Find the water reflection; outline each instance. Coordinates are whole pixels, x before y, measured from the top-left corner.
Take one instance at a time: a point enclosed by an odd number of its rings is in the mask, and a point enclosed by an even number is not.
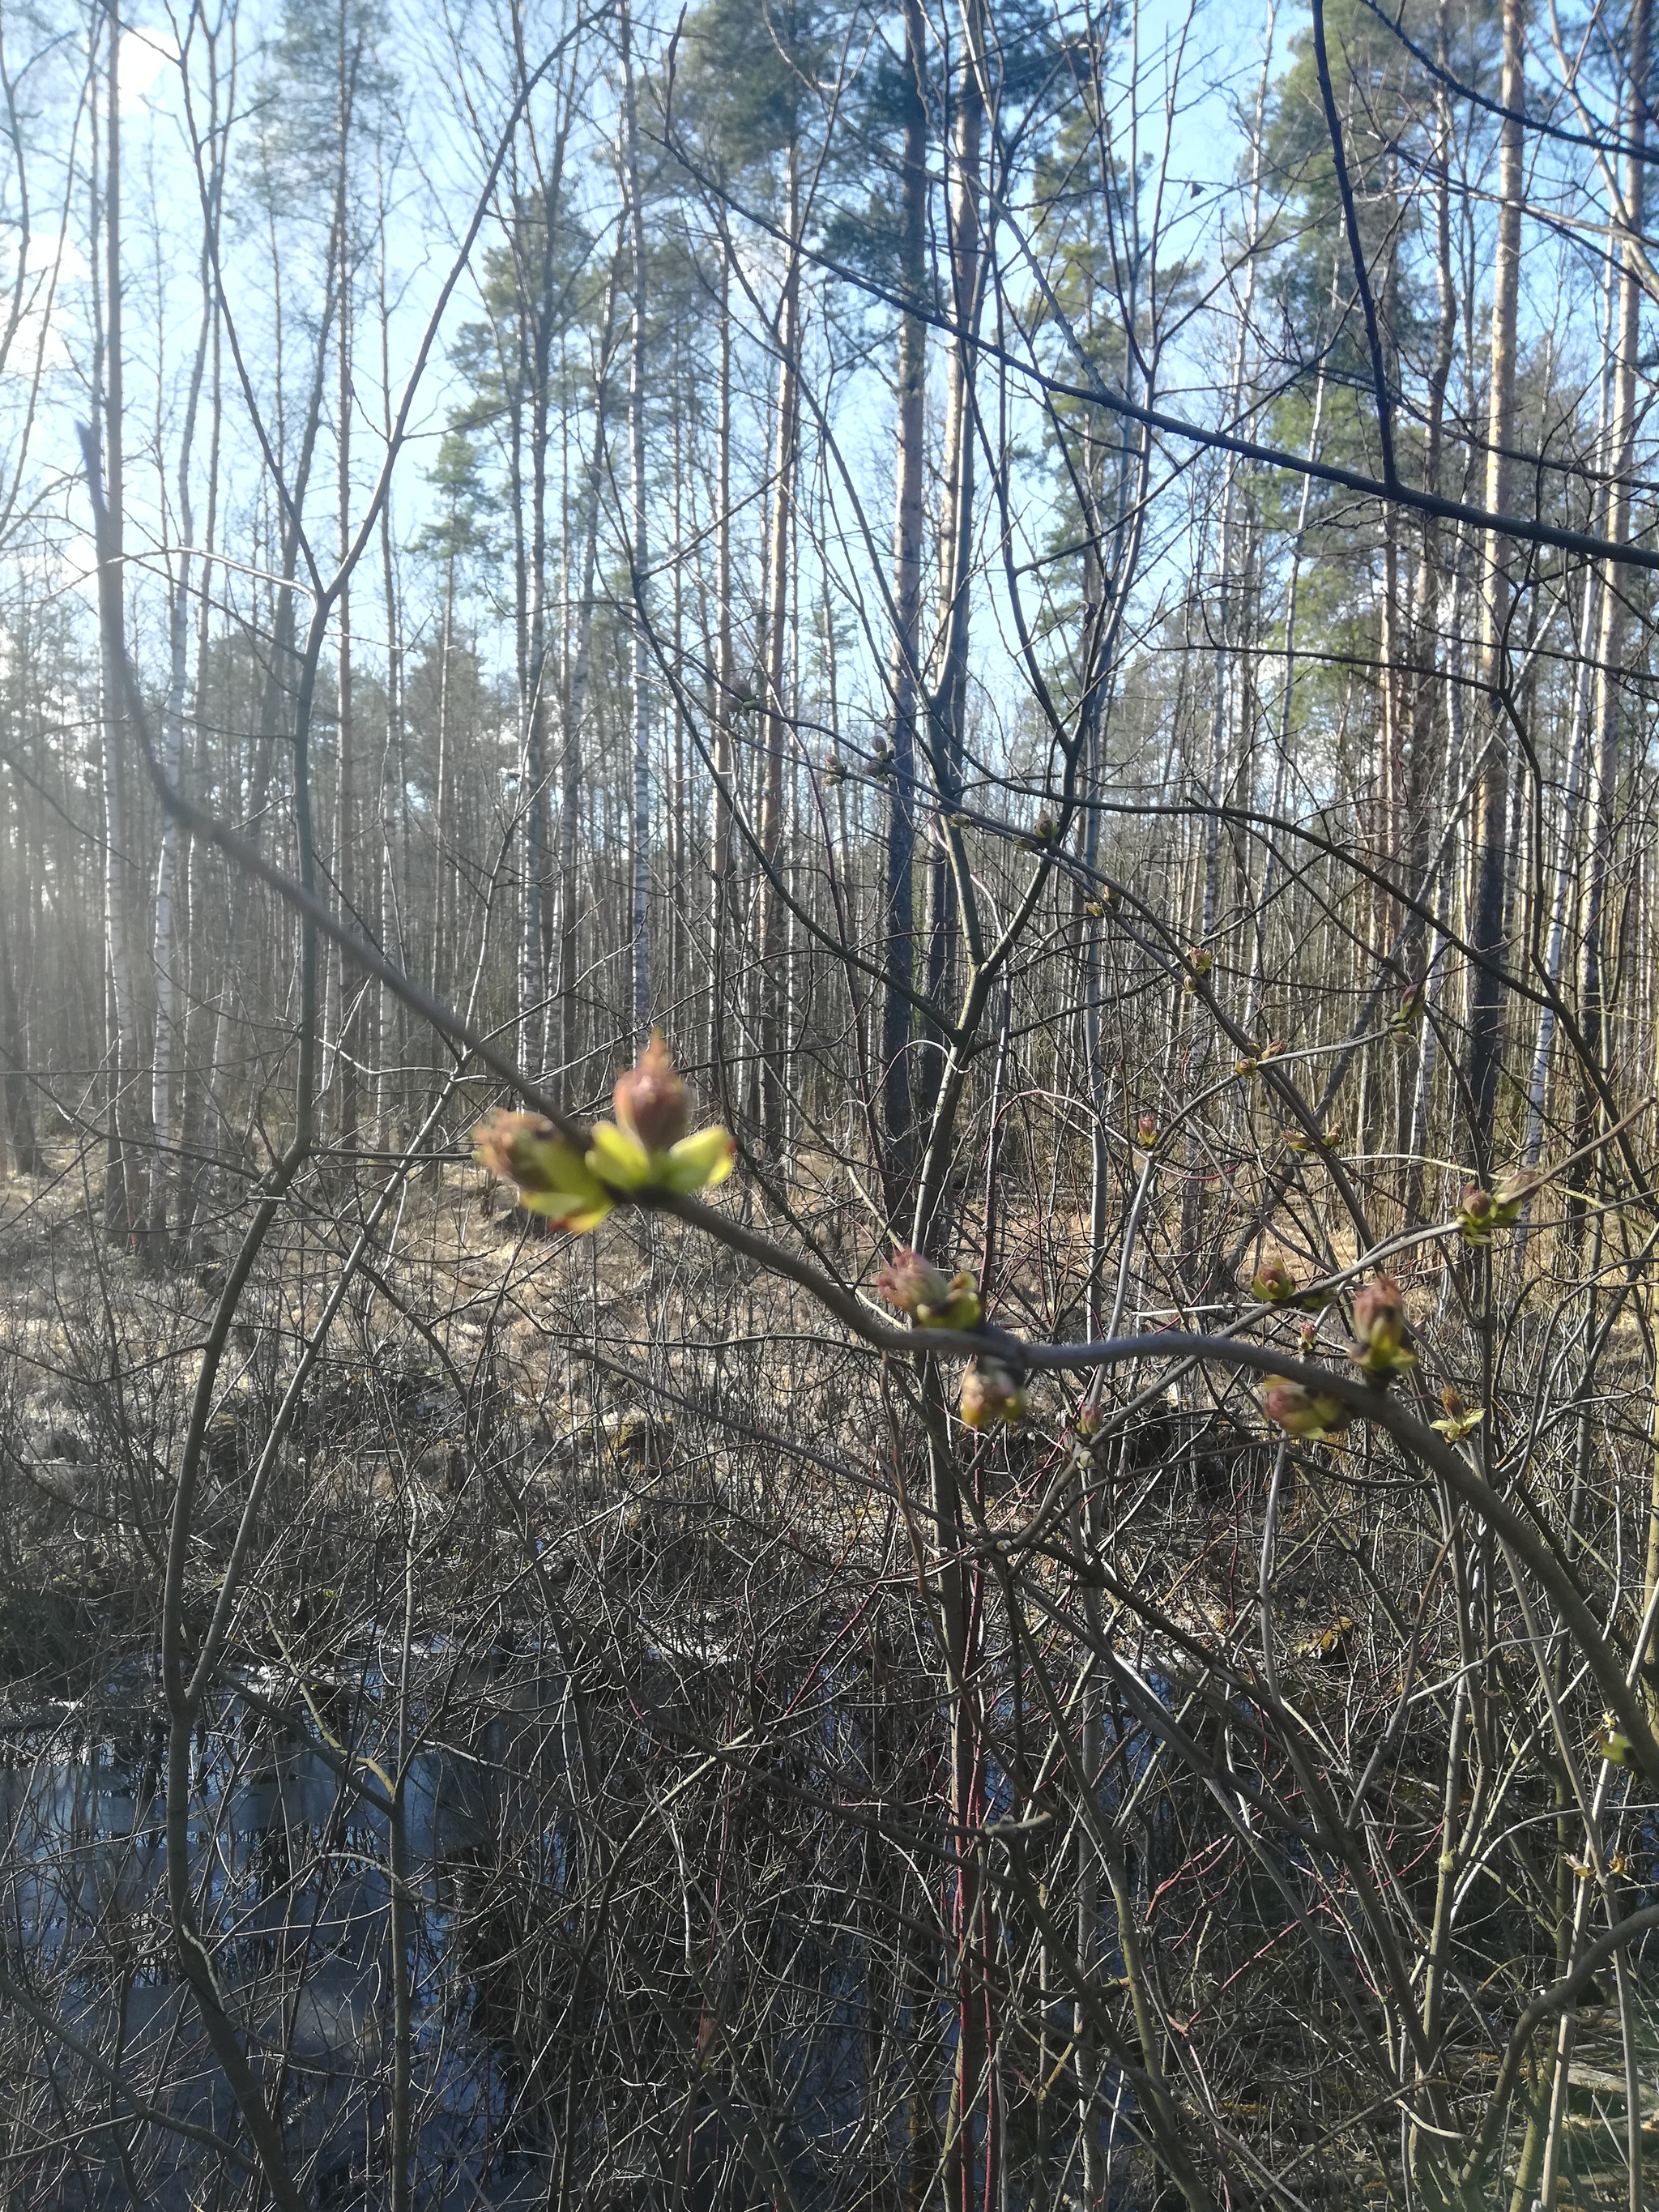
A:
[[[12,2201],[187,2211],[240,2191],[226,2151],[163,2126],[131,2126],[130,2106],[106,2088],[110,2068],[155,2112],[243,2146],[235,2106],[172,1960],[167,1936],[161,1726],[148,1670],[126,1670],[76,1703],[11,1718],[0,1743],[0,1816],[7,1839],[3,1891],[8,1977],[66,2033],[10,2037],[6,2061],[21,2106],[103,2107],[108,2117]],[[391,2045],[394,2023],[391,1827],[386,1810],[343,1778],[338,1763],[379,1790],[398,1765],[396,1705],[372,1662],[302,1702],[257,1676],[228,1684],[192,1747],[191,1878],[226,2003],[282,2116],[291,2162],[318,2207],[381,2203],[389,2187]],[[489,2025],[489,1963],[480,1959],[475,1902],[506,1851],[528,1854],[544,1886],[561,1881],[562,1840],[545,1832],[560,1739],[532,1714],[558,1714],[563,1686],[532,1666],[488,1698],[488,1669],[445,1668],[442,1700],[411,1701],[403,1804],[410,1901],[402,1967],[410,1984],[417,2203],[424,2207],[544,2202],[547,2176],[513,2143],[513,2059]]]

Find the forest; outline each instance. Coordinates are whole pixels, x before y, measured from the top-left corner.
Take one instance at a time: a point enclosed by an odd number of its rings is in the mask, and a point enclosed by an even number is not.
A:
[[[1659,251],[1654,0],[0,0],[0,2203],[167,2212],[1534,2212],[1659,2205]]]

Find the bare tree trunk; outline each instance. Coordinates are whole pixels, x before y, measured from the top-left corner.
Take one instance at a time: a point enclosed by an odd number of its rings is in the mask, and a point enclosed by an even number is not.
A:
[[[194,1158],[179,1209],[179,1235],[194,1249],[216,1133],[211,1130],[208,1117],[217,1111],[219,1061],[223,1030],[231,945],[218,947],[220,963],[208,1028],[211,1041],[205,1069],[197,1071],[189,1049],[190,1017],[184,1026],[183,1093],[179,1117],[186,1156]],[[222,422],[222,337],[216,301],[210,325],[211,359],[206,513],[203,538],[203,582],[197,621],[195,690],[198,723],[208,688],[212,565],[218,519],[218,482]],[[198,954],[191,965],[193,1006],[204,1007],[205,979],[198,967],[206,965],[206,947],[201,944],[196,900],[191,899],[189,927]],[[222,197],[223,152],[216,166],[207,219],[210,228],[216,224]],[[196,866],[196,850],[192,845],[189,866]],[[234,71],[228,88],[234,103]]]
[[[733,1119],[730,1075],[725,1045],[729,894],[732,833],[732,787],[735,767],[732,728],[736,685],[732,600],[732,364],[730,254],[721,253],[719,320],[719,385],[716,471],[717,692],[713,719],[714,792],[710,854],[710,997],[709,1053],[726,1119]]]
[[[1516,325],[1524,149],[1522,114],[1525,95],[1522,0],[1504,0],[1498,221],[1493,274],[1486,499],[1488,510],[1507,512],[1512,495],[1511,451],[1515,425]],[[1501,711],[1495,708],[1479,803],[1472,938],[1475,949],[1497,960],[1503,951],[1507,864],[1508,744]],[[1498,1094],[1504,1021],[1504,1002],[1497,977],[1482,967],[1474,970],[1470,987],[1469,1083],[1474,1101],[1475,1150],[1481,1168],[1489,1166]],[[1511,597],[1511,543],[1497,535],[1489,543],[1486,586],[1482,602],[1482,676],[1490,699],[1504,678]]]
[[[1565,968],[1570,914],[1581,856],[1579,833],[1595,685],[1595,643],[1601,630],[1601,573],[1592,566],[1585,570],[1577,632],[1566,769],[1562,793],[1554,877],[1544,957],[1545,975],[1552,989],[1559,984]],[[1545,1104],[1558,1021],[1553,999],[1540,1008],[1528,1080],[1521,1157],[1523,1166],[1535,1168],[1542,1151]],[[1611,261],[1607,269],[1598,418],[1591,453],[1598,466],[1605,468],[1613,397],[1616,276]],[[1532,1209],[1529,1203],[1522,1211],[1515,1237],[1515,1265],[1518,1275],[1530,1240]],[[1592,500],[1591,527],[1604,532],[1607,517],[1607,486],[1603,482]]]
[[[1296,639],[1303,566],[1313,479],[1304,476],[1299,496],[1296,522],[1291,537],[1285,614],[1284,675],[1275,739],[1274,796],[1269,811],[1277,817],[1291,752],[1292,717],[1296,687]],[[1255,1039],[1264,980],[1265,926],[1259,926],[1254,933],[1250,977],[1242,1026],[1247,1036]],[[1260,901],[1263,925],[1270,914],[1280,870],[1280,840],[1276,831],[1268,839]],[[1322,357],[1316,381],[1309,434],[1308,455],[1310,462],[1318,459],[1326,395],[1326,365]],[[1336,295],[1334,272],[1333,302]]]
[[[393,548],[391,493],[382,503],[380,523],[382,588],[387,631],[386,653],[386,718],[384,746],[376,781],[374,812],[375,894],[373,902],[375,928],[381,947],[390,950],[396,939],[396,908],[390,825],[386,820],[389,778],[397,792],[399,814],[404,804],[404,665],[399,596]],[[380,981],[368,985],[365,1056],[374,1071],[371,1143],[379,1147],[386,1144],[392,1107],[388,1087],[389,1030],[396,1018],[393,1002]],[[391,441],[393,407],[390,357],[392,319],[387,289],[386,185],[381,178],[378,245],[381,352],[382,416],[385,436]]]
[[[453,764],[452,695],[454,639],[455,578],[456,554],[452,544],[446,565],[439,656],[436,749],[434,791],[433,884],[429,971],[433,991],[441,994],[449,988],[447,926],[454,919],[448,913],[446,893],[448,887],[447,848],[452,832],[451,792],[455,771]]]
[[[902,313],[899,337],[894,571],[895,630],[891,658],[892,754],[890,772],[884,925],[886,971],[882,1036],[884,1123],[889,1147],[890,1212],[902,1210],[912,1115],[909,1046],[912,1017],[917,700],[921,623],[927,328],[920,313]],[[903,139],[900,225],[901,289],[907,299],[920,300],[925,282],[927,119],[925,97],[926,27],[921,0],[904,0],[905,58],[902,88]]]
[[[261,692],[251,769],[245,791],[244,811],[249,835],[257,842],[262,831],[277,740],[285,726],[297,732],[298,701],[290,706],[286,694],[300,665],[296,647],[295,588],[303,515],[321,425],[332,325],[337,302],[337,276],[340,267],[338,210],[325,254],[325,291],[316,333],[312,374],[300,447],[287,497],[283,501],[278,576],[271,592],[271,650]],[[240,976],[236,956],[242,945],[251,879],[243,870],[232,874],[229,914],[227,920],[222,988],[216,1003],[207,1083],[212,1100],[222,1098],[226,1066],[225,1044],[232,993]],[[272,269],[276,301],[279,391],[283,322],[279,261]],[[216,199],[210,218],[209,234],[216,259],[219,206]],[[219,1133],[228,1151],[234,1140],[229,1120],[222,1115]],[[219,425],[216,406],[216,480]]]
[[[1444,568],[1441,532],[1435,518],[1425,518],[1415,581],[1411,631],[1414,666],[1411,696],[1411,757],[1406,775],[1409,887],[1420,899],[1431,888],[1426,881],[1442,688],[1434,668],[1438,645],[1434,629],[1442,611]],[[1437,495],[1443,491],[1445,400],[1455,349],[1457,303],[1451,263],[1450,163],[1454,133],[1450,100],[1444,85],[1437,85],[1435,95],[1434,224],[1437,297],[1436,343],[1428,380],[1424,465],[1425,483]],[[1396,1149],[1405,1156],[1413,1153],[1418,1072],[1425,1054],[1432,1050],[1428,1024],[1423,1021],[1414,1053],[1409,1047],[1401,1054]],[[1400,957],[1418,990],[1426,993],[1426,959],[1422,924],[1408,921]],[[1403,1163],[1401,1188],[1405,1216],[1414,1219],[1421,1201],[1421,1170],[1409,1156]],[[1437,0],[1437,38],[1443,66],[1448,46],[1447,0]]]
[[[178,840],[175,817],[164,809],[156,878],[153,942],[156,1003],[150,1118],[155,1140],[150,1182],[149,1237],[153,1254],[159,1260],[167,1245],[173,1121],[173,1070],[178,1043],[174,896]],[[196,424],[215,310],[205,253],[201,264],[202,315],[180,441],[177,475],[180,542],[169,600],[169,681],[163,725],[161,769],[169,785],[178,785],[183,754],[184,714],[191,623],[190,596],[194,522],[191,474]]]
[[[1627,39],[1624,134],[1629,147],[1623,189],[1617,325],[1607,453],[1605,536],[1615,544],[1626,542],[1631,525],[1638,407],[1637,382],[1644,289],[1641,238],[1644,224],[1650,21],[1650,0],[1632,0]],[[1585,1048],[1594,1061],[1604,1062],[1607,1053],[1605,925],[1608,880],[1615,830],[1620,726],[1630,578],[1608,562],[1601,578],[1601,620],[1595,684],[1594,771],[1584,908],[1581,994]],[[1588,1084],[1580,1120],[1587,1136],[1597,1103]]]
[[[651,693],[648,673],[647,607],[648,555],[645,422],[647,361],[647,255],[629,6],[623,0],[619,14],[624,77],[627,185],[633,248],[633,307],[629,395],[631,505],[630,561],[635,610],[632,643],[633,801],[631,852],[629,1033],[636,1045],[642,1043],[651,1008],[648,917]]]
[[[125,1087],[137,1075],[138,1055],[137,997],[131,957],[122,665],[125,653],[123,366],[118,14],[108,9],[108,57],[103,219],[105,256],[104,330],[101,358],[103,393],[102,540],[99,549],[99,599],[100,639],[100,718],[104,828],[104,925],[109,1012],[108,1148],[105,1191],[105,1233],[122,1243],[130,1242],[142,1217],[142,1173],[122,1134],[128,1114]],[[98,465],[97,447],[88,444],[88,466]]]
[[[672,732],[671,756],[666,763],[665,864],[669,893],[665,952],[667,1001],[673,1006],[681,1004],[684,982],[684,935],[690,795],[687,788],[686,724],[680,688],[685,666],[684,638],[686,413],[682,335],[678,327],[674,334],[671,434],[671,653],[677,682],[670,701]]]
[[[957,921],[956,886],[945,823],[957,806],[966,706],[975,474],[975,344],[982,301],[981,155],[985,102],[983,24],[978,0],[971,0],[963,12],[963,52],[952,154],[950,228],[953,335],[951,345],[939,544],[940,623],[943,643],[927,717],[930,767],[939,822],[930,877],[927,995],[941,1007],[951,986]],[[945,1063],[943,1038],[930,1037],[928,1088],[936,1096]]]
[[[571,665],[563,700],[559,842],[559,968],[561,1072],[568,1083],[579,1059],[577,982],[580,953],[578,838],[583,771],[583,726],[590,673],[595,594],[599,495],[605,459],[608,399],[622,246],[620,240],[607,283],[595,369],[592,445],[583,485],[578,532],[582,581]]]
[[[777,889],[785,867],[785,764],[790,740],[790,702],[787,696],[792,531],[799,414],[800,159],[798,138],[792,137],[787,153],[787,256],[778,318],[779,365],[775,458],[769,526],[763,712],[763,773],[759,836],[768,879],[762,886],[758,981],[761,1123],[764,1137],[774,1146],[781,1144],[784,1127],[786,966],[784,959],[784,904]]]
[[[356,912],[356,780],[353,643],[349,583],[342,586],[337,599],[337,783],[335,840],[335,881],[342,920],[351,922]],[[344,119],[343,115],[341,163],[341,255],[337,443],[338,547],[341,563],[346,560],[351,539],[350,468],[353,320],[344,213]],[[357,980],[342,951],[337,957],[337,990],[334,1043],[338,1103],[338,1138],[343,1146],[355,1147],[358,1139],[357,1024],[351,1012]]]
[[[1231,767],[1237,717],[1232,678],[1233,591],[1238,495],[1238,461],[1230,453],[1225,462],[1218,533],[1209,787],[1199,935],[1206,944],[1214,930],[1219,878],[1220,809],[1231,780]],[[1266,46],[1251,133],[1250,184],[1243,297],[1236,325],[1225,414],[1228,422],[1237,422],[1243,410],[1257,263],[1255,244],[1260,227],[1261,185],[1264,144],[1263,125],[1275,11],[1270,8],[1266,27]]]
[[[532,325],[528,353],[530,443],[530,525],[526,580],[527,645],[523,706],[523,780],[520,791],[524,844],[522,921],[520,955],[520,1048],[526,1066],[539,1070],[545,1059],[547,1030],[543,899],[546,849],[547,794],[546,741],[547,626],[546,459],[549,426],[547,301],[540,296],[522,301],[520,313]],[[545,233],[554,213],[543,197],[540,251],[544,265],[552,251]]]
[[[0,1082],[15,1169],[19,1175],[32,1176],[43,1171],[45,1164],[36,1137],[24,1036],[18,1005],[9,940],[3,914],[0,909]]]

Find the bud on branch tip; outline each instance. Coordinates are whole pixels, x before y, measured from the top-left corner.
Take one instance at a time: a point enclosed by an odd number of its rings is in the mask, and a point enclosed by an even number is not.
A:
[[[597,1227],[611,1208],[613,1200],[589,1169],[583,1154],[544,1117],[535,1114],[500,1110],[472,1132],[476,1159],[492,1174],[516,1184],[522,1205],[572,1233],[584,1233]]]
[[[1250,1285],[1253,1295],[1260,1301],[1272,1304],[1288,1304],[1297,1297],[1301,1286],[1282,1257],[1274,1257],[1263,1261],[1257,1270]]]
[[[500,1111],[474,1131],[475,1158],[489,1171],[517,1184],[522,1204],[575,1234],[596,1228],[621,1195],[653,1188],[685,1195],[720,1183],[730,1174],[735,1158],[735,1144],[727,1130],[716,1124],[687,1135],[690,1110],[685,1086],[660,1036],[653,1036],[635,1066],[618,1078],[613,1094],[617,1121],[594,1123],[585,1156],[541,1115]]]
[[[1516,1167],[1504,1173],[1490,1191],[1474,1181],[1465,1183],[1459,1200],[1457,1218],[1465,1243],[1476,1247],[1489,1245],[1495,1231],[1514,1225],[1528,1198],[1547,1178],[1539,1170]]]
[[[891,1305],[914,1320],[917,1327],[969,1330],[979,1327],[982,1310],[973,1275],[964,1270],[947,1278],[944,1271],[912,1248],[901,1248],[878,1274],[876,1287],[879,1294]]]
[[[960,1419],[968,1428],[977,1430],[1000,1425],[1017,1425],[1027,1410],[1027,1397],[1024,1387],[1010,1369],[996,1360],[977,1359],[964,1374],[960,1394]]]
[[[1400,1286],[1391,1276],[1382,1274],[1356,1294],[1353,1308],[1355,1338],[1349,1349],[1349,1357],[1376,1386],[1385,1389],[1395,1375],[1417,1365],[1418,1355],[1413,1346]]]
[[[1261,1392],[1261,1403],[1268,1418],[1291,1437],[1301,1441],[1321,1441],[1339,1434],[1352,1419],[1349,1409],[1333,1395],[1314,1391],[1291,1380],[1275,1379]]]
[[[1450,1442],[1458,1442],[1469,1434],[1484,1419],[1485,1407],[1469,1407],[1455,1387],[1448,1384],[1440,1392],[1440,1401],[1444,1416],[1430,1425]]]

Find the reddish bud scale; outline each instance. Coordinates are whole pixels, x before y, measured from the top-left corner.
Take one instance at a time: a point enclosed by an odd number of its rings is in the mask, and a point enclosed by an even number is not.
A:
[[[1353,1309],[1356,1335],[1348,1356],[1373,1382],[1386,1383],[1392,1375],[1416,1364],[1418,1356],[1412,1346],[1401,1287],[1393,1278],[1383,1273],[1356,1294]]]
[[[1273,1259],[1263,1263],[1252,1279],[1251,1288],[1254,1295],[1265,1304],[1284,1304],[1294,1299],[1298,1292],[1299,1284],[1282,1259]]]
[[[1471,1407],[1455,1387],[1448,1384],[1438,1394],[1444,1417],[1430,1425],[1449,1441],[1455,1443],[1468,1436],[1485,1418],[1485,1408],[1477,1407]]]
[[[613,1090],[613,1102],[617,1120],[649,1155],[666,1152],[686,1134],[689,1120],[689,1104],[685,1086],[659,1034],[653,1034],[637,1063],[619,1078]]]
[[[1492,1193],[1472,1181],[1464,1186],[1459,1200],[1458,1218],[1465,1240],[1471,1244],[1479,1246],[1490,1243],[1494,1229],[1501,1224],[1498,1203]]]
[[[877,1276],[876,1288],[880,1296],[902,1313],[914,1316],[920,1307],[944,1304],[950,1295],[950,1282],[945,1273],[913,1248],[902,1248],[894,1254]]]
[[[960,1416],[965,1426],[976,1430],[1000,1425],[1015,1425],[1024,1417],[1027,1402],[1025,1391],[1012,1371],[997,1361],[987,1359],[976,1361],[963,1376],[960,1400]]]
[[[1348,1408],[1334,1395],[1310,1390],[1297,1382],[1276,1379],[1261,1393],[1261,1404],[1267,1416],[1290,1436],[1300,1441],[1318,1441],[1340,1432],[1352,1419]]]
[[[473,1133],[476,1159],[492,1175],[529,1186],[533,1184],[535,1147],[555,1144],[558,1134],[552,1122],[541,1115],[500,1110]]]

